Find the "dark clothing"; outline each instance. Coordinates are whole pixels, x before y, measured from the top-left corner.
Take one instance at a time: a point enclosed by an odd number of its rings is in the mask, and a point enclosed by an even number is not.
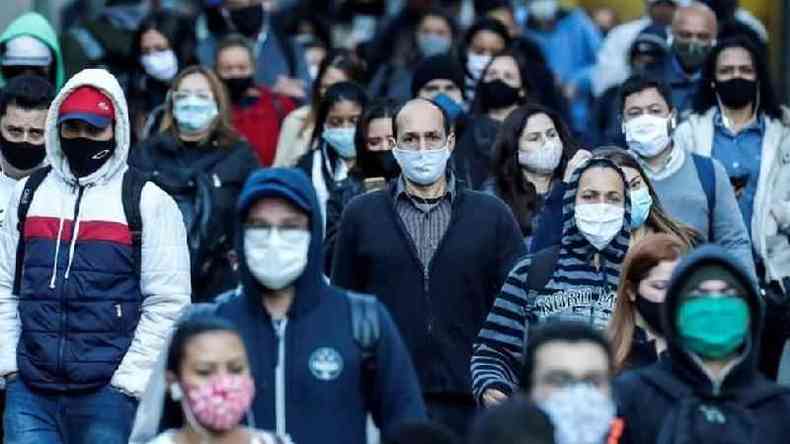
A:
[[[667,57],[664,63],[664,68],[663,81],[671,88],[672,94],[672,103],[679,116],[683,117],[687,111],[690,112],[693,104],[692,102],[698,91],[702,82],[702,76],[700,71],[688,75],[682,67],[676,56],[672,56]]]
[[[472,342],[480,328],[497,292],[514,262],[525,253],[521,234],[509,209],[497,198],[465,189],[459,183],[456,195],[453,199],[451,221],[429,265],[423,266],[414,243],[396,210],[395,201],[396,184],[391,183],[387,189],[365,194],[350,202],[343,215],[336,243],[332,279],[335,284],[352,290],[375,294],[390,310],[403,335],[417,368],[423,391],[428,394],[453,394],[471,398],[471,383],[469,369]]]
[[[349,299],[343,291],[328,285],[321,274],[322,226],[318,202],[309,180],[302,173],[292,169],[275,169],[257,172],[250,178],[241,194],[236,225],[238,229],[250,206],[263,197],[284,197],[306,203],[309,207],[311,237],[307,265],[303,273],[294,283],[295,298],[283,321],[274,321],[263,307],[260,297],[263,288],[251,274],[244,259],[243,236],[237,236],[242,288],[219,298],[217,313],[237,324],[247,349],[256,351],[250,354],[251,371],[260,390],[254,400],[252,410],[258,427],[289,434],[296,443],[311,443],[364,444],[367,412],[370,412],[380,429],[387,431],[401,421],[425,419],[425,411],[416,376],[406,349],[384,305],[377,304],[381,328],[376,353],[375,380],[364,381],[362,370],[362,350],[355,341],[352,331]],[[285,361],[278,364],[278,355]]]
[[[465,183],[469,188],[477,190],[481,189],[483,183],[490,175],[494,155],[493,146],[501,123],[485,115],[468,116],[469,123],[460,137],[453,155],[456,175],[460,181]]]
[[[417,251],[418,258],[425,269],[429,266],[439,244],[446,232],[452,216],[452,200],[456,192],[454,179],[451,175],[448,181],[446,194],[434,202],[423,201],[409,194],[406,190],[405,180],[401,177],[396,183],[395,206],[398,214]]]
[[[541,212],[537,219],[538,223],[533,228],[532,240],[528,252],[533,253],[561,243],[563,227],[559,222],[563,220],[563,197],[566,191],[567,184],[564,182],[560,182],[553,187],[545,201]]]
[[[331,194],[327,203],[326,218],[326,226],[324,244],[324,258],[325,266],[324,270],[327,275],[331,275],[331,264],[334,253],[335,244],[342,214],[345,208],[352,199],[366,192],[364,184],[364,179],[355,175],[349,175],[348,179],[335,192]]]
[[[233,211],[245,180],[259,164],[246,142],[240,141],[228,147],[219,146],[217,141],[212,140],[203,145],[182,142],[170,133],[163,133],[146,141],[130,153],[129,163],[144,172],[150,173],[153,181],[174,198],[182,211],[188,231],[191,257],[193,302],[201,302],[235,286],[236,280],[232,272],[232,252],[234,217]]]
[[[640,370],[626,373],[615,381],[615,391],[621,416],[625,419],[625,432],[621,444],[749,443],[773,444],[785,443],[790,433],[790,424],[786,419],[790,413],[790,388],[781,387],[762,376],[756,368],[760,345],[759,340],[763,325],[763,303],[747,270],[725,250],[719,246],[709,245],[699,249],[680,264],[673,274],[662,309],[663,322],[668,346],[668,357]],[[694,276],[695,272],[704,266],[720,266],[729,271],[747,291],[743,296],[750,307],[750,328],[749,335],[739,354],[724,370],[720,381],[714,380],[703,368],[700,360],[683,346],[674,321],[681,304],[681,291]]]

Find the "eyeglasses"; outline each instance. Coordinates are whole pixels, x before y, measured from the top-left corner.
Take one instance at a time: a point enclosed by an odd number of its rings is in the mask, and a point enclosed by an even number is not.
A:
[[[269,240],[275,234],[280,239],[285,242],[295,242],[301,239],[304,235],[309,233],[308,228],[296,225],[287,225],[277,226],[266,224],[253,222],[244,224],[244,230],[254,230],[259,233],[265,240]]]

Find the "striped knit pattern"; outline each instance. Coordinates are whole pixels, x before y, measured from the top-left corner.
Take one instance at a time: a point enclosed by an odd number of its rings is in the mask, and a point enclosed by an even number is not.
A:
[[[473,390],[478,403],[485,389],[493,388],[509,394],[517,389],[530,327],[550,320],[585,322],[602,329],[606,327],[615,305],[616,292],[622,263],[629,245],[630,203],[626,193],[626,212],[623,227],[618,235],[599,255],[600,268],[595,267],[593,259],[597,251],[576,228],[574,206],[579,177],[589,167],[598,163],[613,164],[603,160],[594,160],[576,172],[564,196],[563,205],[563,234],[558,259],[550,280],[543,289],[533,290],[527,288],[527,277],[532,261],[532,256],[523,259],[511,271],[486,320],[475,344],[471,364]]]
[[[398,186],[396,190],[396,210],[403,222],[406,229],[414,243],[419,259],[426,270],[434,254],[449,225],[452,214],[452,197],[455,192],[455,180],[451,175],[447,184],[447,194],[438,203],[431,205],[418,202],[406,193],[402,177],[398,182]]]

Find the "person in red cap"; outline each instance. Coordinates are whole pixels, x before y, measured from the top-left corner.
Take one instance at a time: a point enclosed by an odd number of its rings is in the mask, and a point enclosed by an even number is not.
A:
[[[86,69],[69,80],[48,109],[44,135],[48,167],[38,169],[12,192],[6,219],[0,232],[0,349],[0,375],[5,379],[7,399],[4,421],[6,443],[79,443],[128,444],[136,407],[163,344],[179,314],[190,301],[189,255],[181,213],[173,199],[140,173],[127,167],[130,139],[130,126],[124,93],[115,78],[104,69]]]

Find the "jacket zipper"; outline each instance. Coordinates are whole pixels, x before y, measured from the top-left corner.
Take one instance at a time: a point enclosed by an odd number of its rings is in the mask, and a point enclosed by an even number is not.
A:
[[[63,356],[65,344],[66,327],[67,319],[65,295],[61,284],[58,289],[61,308],[60,313],[60,332],[58,346],[58,359],[57,363],[58,373],[63,370],[64,365],[63,360]],[[73,213],[74,216],[72,220],[76,221],[79,211],[81,200],[83,195],[84,187],[78,185],[77,190],[77,196]],[[75,241],[75,237],[79,234],[73,231],[76,227],[76,224],[72,224],[72,241]],[[60,257],[56,257],[55,260],[59,261]],[[68,248],[66,253],[68,257]]]
[[[275,369],[275,411],[276,433],[282,435],[286,435],[286,393],[285,391],[286,377],[285,373],[286,369],[286,362],[285,337],[287,322],[287,318],[279,321],[272,320],[274,329],[278,342],[278,358],[277,365]]]

